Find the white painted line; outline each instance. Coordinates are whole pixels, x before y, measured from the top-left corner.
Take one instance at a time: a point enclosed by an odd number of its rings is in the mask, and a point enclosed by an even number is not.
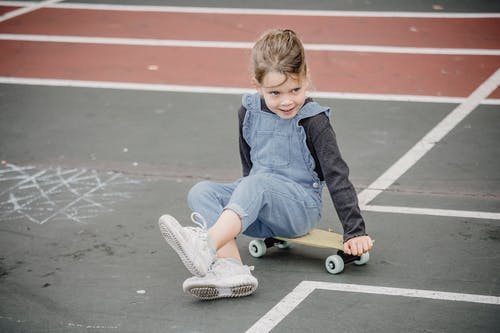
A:
[[[0,22],[3,22],[12,18],[31,12],[58,2],[62,1],[64,0],[44,0],[46,1],[36,2],[31,2],[28,6],[24,5],[22,5],[23,7],[6,13],[1,16],[0,17]]]
[[[315,287],[310,284],[309,281],[303,281],[291,292],[287,295],[277,304],[254,324],[254,325],[247,330],[246,333],[263,333],[268,332],[276,326],[306,298],[310,293],[314,291]]]
[[[424,208],[407,207],[395,206],[371,205],[363,205],[363,211],[368,211],[389,213],[406,214],[423,215],[436,216],[453,217],[468,218],[481,219],[496,220],[500,220],[500,213],[489,212],[475,211],[451,210],[440,209]]]
[[[305,50],[320,51],[342,51],[346,52],[375,53],[407,54],[424,54],[429,55],[433,54],[442,55],[500,55],[500,50],[496,49],[478,49],[456,48],[437,48],[415,47],[406,47],[384,46],[360,45],[327,44],[304,44]]]
[[[399,178],[413,166],[445,136],[477,107],[485,99],[500,85],[500,68],[484,82],[466,99],[440,122],[384,173],[359,194],[359,201],[361,209],[381,193],[388,188]]]
[[[255,92],[254,88],[205,86],[170,85],[162,84],[155,84],[124,82],[96,81],[70,80],[9,77],[0,77],[0,84],[36,85],[41,86],[70,87],[105,89],[134,90],[139,91],[183,92],[188,93],[223,94],[238,95]],[[314,98],[336,99],[357,100],[408,102],[439,103],[458,104],[463,102],[466,98],[455,97],[433,96],[403,95],[375,94],[312,91],[307,95]],[[500,105],[500,99],[483,100],[481,104],[496,105]]]
[[[436,96],[414,95],[392,94],[372,94],[358,93],[336,92],[331,92],[311,91],[307,95],[314,98],[360,100],[383,101],[408,102],[440,103],[455,104],[461,104],[466,98],[456,97]],[[491,103],[499,104],[500,100],[491,99]]]
[[[187,40],[152,39],[136,38],[126,38],[102,37],[50,35],[30,34],[0,34],[0,40],[26,41],[35,42],[79,43],[86,44],[122,45],[139,46],[183,47],[206,48],[252,49],[254,42],[211,41]],[[445,55],[492,55],[496,56],[500,55],[500,49],[478,49],[456,48],[441,48],[407,47],[381,46],[359,45],[325,44],[304,44],[305,50],[314,51],[349,52],[374,53],[407,54],[423,54],[430,55],[434,54]]]
[[[459,13],[437,12],[402,12],[390,11],[386,12],[378,11],[346,11],[324,10],[303,10],[299,9],[295,10],[271,9],[237,8],[205,7],[175,6],[131,5],[98,4],[76,3],[62,3],[50,6],[50,8],[57,8],[95,10],[134,11],[190,13],[215,14],[261,15],[303,16],[349,17],[396,17],[419,18],[493,18],[500,17],[500,13]],[[0,5],[11,6],[23,6],[37,4],[37,2],[11,1],[0,1]]]
[[[494,296],[471,294],[445,292],[428,290],[410,289],[363,285],[331,283],[326,282],[306,281],[310,289],[318,289],[336,291],[373,294],[392,296],[398,296],[416,298],[420,298],[437,300],[463,302],[476,303],[494,305],[500,305],[500,297]]]
[[[37,42],[48,42],[71,43],[99,44],[116,45],[149,46],[160,46],[183,47],[217,48],[250,49],[254,44],[250,42],[233,42],[211,41],[181,40],[153,39],[127,38],[94,37],[82,36],[43,35],[21,34],[0,34],[0,40],[30,41]]]
[[[237,95],[256,92],[254,89],[246,88],[217,87],[201,86],[170,85],[164,84],[153,84],[143,83],[121,82],[97,81],[68,80],[52,79],[24,78],[0,77],[0,83],[9,84],[37,85],[46,86],[75,87],[87,88],[110,89],[130,90],[151,91],[174,92],[201,93],[226,94]]]
[[[318,289],[323,290],[370,294],[389,296],[394,296],[429,299],[445,301],[466,302],[493,305],[500,305],[500,297],[483,295],[455,293],[426,290],[395,288],[375,286],[333,283],[310,281],[303,281],[251,327],[245,333],[262,333],[271,331],[274,328],[306,298],[314,291]]]

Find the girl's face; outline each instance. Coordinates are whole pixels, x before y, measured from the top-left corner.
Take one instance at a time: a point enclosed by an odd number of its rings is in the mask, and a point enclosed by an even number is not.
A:
[[[267,106],[271,111],[283,119],[291,119],[297,114],[304,103],[306,98],[306,93],[309,81],[306,76],[287,76],[284,74],[277,72],[269,72],[264,77],[261,84],[257,84],[257,90],[264,99]]]

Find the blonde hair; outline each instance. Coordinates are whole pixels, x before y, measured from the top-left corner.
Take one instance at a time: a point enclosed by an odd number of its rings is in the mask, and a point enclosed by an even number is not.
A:
[[[258,84],[261,84],[266,74],[274,71],[283,74],[288,78],[290,75],[305,76],[307,73],[307,67],[304,48],[301,41],[296,33],[289,29],[274,29],[265,32],[257,41],[253,47],[251,56],[252,62],[252,69],[254,77]]]

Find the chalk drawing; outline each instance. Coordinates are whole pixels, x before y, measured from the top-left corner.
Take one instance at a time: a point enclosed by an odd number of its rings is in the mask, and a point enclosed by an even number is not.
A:
[[[113,211],[112,206],[118,202],[132,197],[131,193],[126,191],[131,189],[132,185],[141,183],[136,180],[132,180],[117,172],[99,172],[95,170],[81,169],[64,169],[60,167],[53,167],[45,169],[41,169],[31,166],[19,166],[3,162],[0,166],[0,221],[19,220],[27,220],[41,225],[52,220],[68,220],[81,223],[102,213]]]

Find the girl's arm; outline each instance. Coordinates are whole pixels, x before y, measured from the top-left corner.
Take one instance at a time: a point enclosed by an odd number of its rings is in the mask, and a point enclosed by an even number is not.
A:
[[[238,112],[239,124],[239,149],[243,175],[245,178],[249,173],[252,167],[252,163],[250,157],[250,147],[243,137],[243,133],[242,129],[244,118],[245,120],[246,108],[243,106],[241,106]]]
[[[349,179],[349,169],[342,157],[338,146],[335,133],[326,114],[322,113],[313,117],[306,119],[302,123],[310,144],[309,148],[317,164],[319,163],[318,173],[326,183],[328,189],[332,200],[344,230],[344,240],[346,244],[353,238],[361,236],[366,236],[365,223],[361,215],[356,192],[352,184]]]

